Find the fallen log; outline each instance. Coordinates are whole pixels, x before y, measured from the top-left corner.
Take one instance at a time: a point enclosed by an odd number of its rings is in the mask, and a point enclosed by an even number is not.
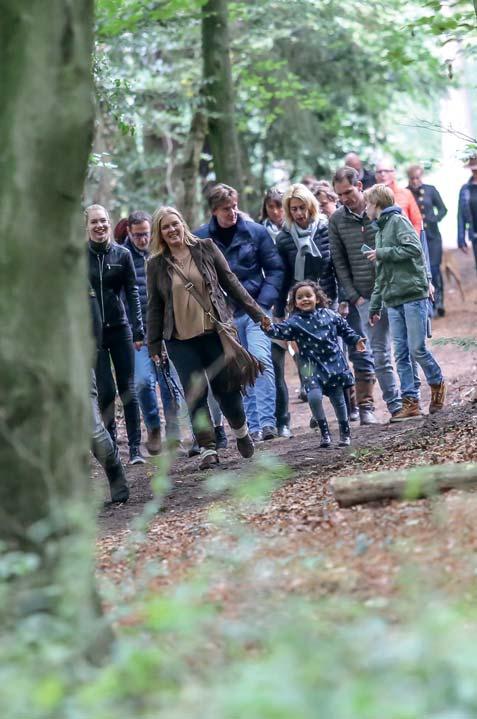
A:
[[[430,496],[453,489],[468,489],[477,487],[477,463],[458,463],[415,467],[411,469],[370,473],[352,477],[339,477],[331,480],[331,486],[337,501],[341,507],[345,507],[385,499],[392,499],[413,500]]]

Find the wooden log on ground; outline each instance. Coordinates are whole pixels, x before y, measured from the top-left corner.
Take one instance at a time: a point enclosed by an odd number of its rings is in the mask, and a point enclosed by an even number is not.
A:
[[[461,463],[459,464],[447,464],[415,467],[411,469],[363,474],[355,477],[341,477],[333,479],[331,483],[335,498],[341,507],[346,507],[378,500],[391,499],[413,500],[429,496],[452,489],[460,489],[464,490],[477,487],[477,463]]]

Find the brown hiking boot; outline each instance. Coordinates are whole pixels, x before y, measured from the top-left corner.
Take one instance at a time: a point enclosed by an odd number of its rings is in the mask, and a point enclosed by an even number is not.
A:
[[[433,414],[443,409],[447,392],[447,387],[443,379],[443,381],[440,384],[430,385],[431,391],[431,399],[429,407],[429,414]]]
[[[160,428],[155,428],[147,431],[147,440],[145,444],[146,448],[150,455],[158,455],[161,451],[161,433]]]
[[[390,419],[390,423],[401,422],[414,419],[421,417],[421,412],[419,406],[419,400],[416,398],[407,397],[403,397],[402,403],[402,408],[398,411],[392,414]]]

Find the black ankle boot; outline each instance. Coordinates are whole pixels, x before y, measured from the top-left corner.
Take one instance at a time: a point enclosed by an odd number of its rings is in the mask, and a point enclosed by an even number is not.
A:
[[[214,430],[216,442],[216,449],[227,449],[228,443],[227,437],[223,426],[215,426]]]
[[[339,433],[340,439],[338,445],[340,447],[346,447],[350,445],[351,441],[350,426],[348,421],[339,421]]]
[[[331,439],[329,431],[329,427],[326,420],[318,420],[318,426],[321,433],[321,437],[320,448],[329,448],[331,445]]]

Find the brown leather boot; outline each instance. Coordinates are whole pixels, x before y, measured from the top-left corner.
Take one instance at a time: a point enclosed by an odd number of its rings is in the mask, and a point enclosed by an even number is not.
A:
[[[433,414],[443,409],[447,392],[447,387],[443,379],[441,383],[433,385],[430,385],[431,391],[431,399],[429,407],[429,414]]]
[[[161,443],[161,432],[159,427],[147,431],[147,440],[145,445],[150,455],[158,455],[161,451],[162,446]]]
[[[414,419],[421,417],[421,413],[419,405],[419,400],[416,398],[407,397],[403,397],[402,402],[402,408],[396,412],[392,414],[390,419],[390,423],[394,423],[401,422]]]
[[[374,414],[374,408],[373,391],[376,380],[375,375],[361,375],[357,372],[356,377],[356,401],[359,409],[360,419],[360,425],[366,425],[377,424],[378,422]]]

